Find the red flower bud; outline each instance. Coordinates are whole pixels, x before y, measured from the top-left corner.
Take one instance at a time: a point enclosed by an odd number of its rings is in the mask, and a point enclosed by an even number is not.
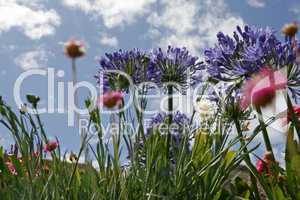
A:
[[[284,27],[282,29],[283,34],[284,34],[289,37],[294,37],[298,31],[298,25],[295,21],[294,23],[284,25]]]
[[[121,92],[117,91],[111,91],[106,93],[100,97],[100,103],[108,108],[113,108],[119,105],[121,105],[123,98],[123,94]]]
[[[58,146],[59,145],[58,141],[49,141],[44,147],[44,151],[47,152],[51,152],[55,150]]]
[[[258,160],[256,164],[256,168],[260,175],[261,174],[265,171],[265,164],[263,160]]]
[[[64,51],[67,56],[73,59],[81,57],[85,55],[85,49],[83,43],[79,41],[73,40],[71,40],[65,44],[65,48]]]

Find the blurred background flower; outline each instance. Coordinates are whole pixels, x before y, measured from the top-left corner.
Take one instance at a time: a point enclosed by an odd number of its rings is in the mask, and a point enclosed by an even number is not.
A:
[[[179,145],[181,141],[182,137],[183,134],[187,134],[191,133],[192,126],[191,125],[191,119],[185,115],[185,114],[178,111],[173,115],[173,120],[171,125],[168,121],[168,114],[166,113],[160,113],[151,118],[151,119],[146,132],[146,137],[148,137],[152,134],[156,132],[161,133],[159,134],[167,135],[169,131],[170,132],[172,140],[175,144]]]

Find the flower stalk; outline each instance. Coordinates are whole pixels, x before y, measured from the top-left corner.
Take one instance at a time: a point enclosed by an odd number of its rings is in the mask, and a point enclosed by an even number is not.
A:
[[[271,157],[272,161],[275,161],[275,159],[273,151],[272,145],[270,141],[266,127],[266,123],[265,125],[262,115],[261,107],[257,106],[256,109],[258,115],[258,119],[260,124],[263,136],[263,137],[265,144],[266,150],[271,153]]]

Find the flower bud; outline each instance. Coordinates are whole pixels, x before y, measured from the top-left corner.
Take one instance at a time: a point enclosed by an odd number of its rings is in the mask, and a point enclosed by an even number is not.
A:
[[[291,38],[295,36],[298,31],[298,25],[295,21],[294,23],[284,25],[284,27],[282,29],[282,33],[289,37],[291,37]]]
[[[64,51],[67,56],[73,59],[78,58],[84,56],[86,51],[82,42],[75,40],[71,40],[69,41],[65,44],[65,48]]]

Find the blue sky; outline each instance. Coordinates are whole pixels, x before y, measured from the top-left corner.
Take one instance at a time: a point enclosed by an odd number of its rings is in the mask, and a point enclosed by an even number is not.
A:
[[[216,33],[221,30],[229,34],[238,25],[250,24],[263,27],[270,26],[278,31],[286,22],[300,21],[300,2],[296,0],[125,0],[0,0],[0,36],[1,40],[0,53],[0,95],[13,107],[17,109],[13,96],[13,89],[15,81],[21,73],[31,68],[45,68],[49,67],[64,71],[66,75],[62,78],[56,78],[56,89],[58,80],[66,83],[71,80],[71,72],[70,63],[63,53],[63,43],[71,38],[83,40],[87,48],[87,55],[82,59],[78,60],[78,79],[88,81],[96,85],[93,77],[97,70],[99,57],[103,56],[105,52],[110,52],[121,48],[123,49],[140,48],[146,50],[160,46],[164,48],[168,45],[185,46],[197,56],[203,57],[203,49],[214,45]],[[67,127],[67,114],[44,114],[42,117],[49,135],[56,136],[60,139],[64,149],[77,149],[79,144],[78,131],[74,128]],[[26,93],[32,93],[41,96],[43,105],[47,104],[47,87],[45,77],[33,77],[25,81],[22,87],[22,94],[23,100]],[[8,145],[11,141],[6,129],[0,128],[0,145]],[[79,96],[82,105],[87,92],[82,90]]]

